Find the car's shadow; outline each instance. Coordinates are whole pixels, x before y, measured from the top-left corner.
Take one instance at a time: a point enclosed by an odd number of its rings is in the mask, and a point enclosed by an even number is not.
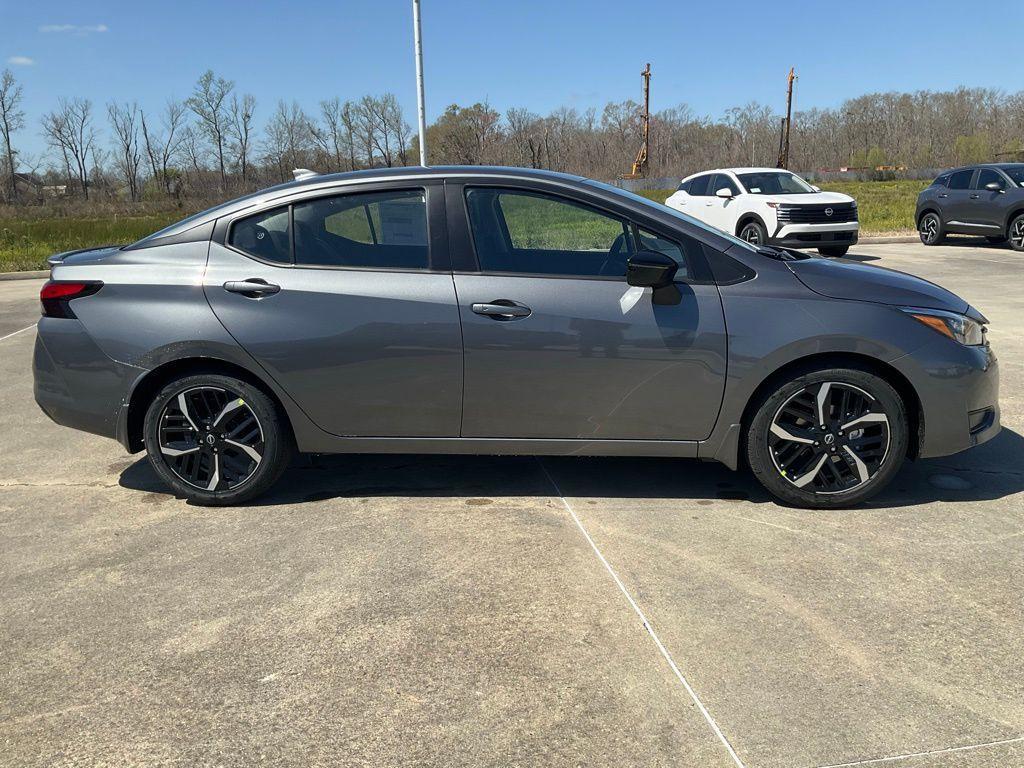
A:
[[[733,472],[716,463],[661,458],[515,457],[435,455],[336,455],[299,458],[270,492],[250,503],[256,506],[275,506],[342,498],[391,497],[547,497],[556,495],[551,476],[562,494],[572,497],[726,500],[759,504],[773,501],[747,471]],[[866,505],[873,508],[917,505],[940,500],[963,502],[994,500],[1024,491],[1024,436],[1007,429],[985,445],[951,457],[908,462],[890,486]],[[121,472],[120,483],[123,487],[170,496],[144,457]]]

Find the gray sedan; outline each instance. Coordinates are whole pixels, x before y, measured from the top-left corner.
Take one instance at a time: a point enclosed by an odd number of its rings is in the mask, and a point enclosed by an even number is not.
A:
[[[999,431],[997,364],[985,337],[985,317],[959,297],[922,279],[872,266],[747,244],[650,200],[584,178],[511,168],[449,167],[391,169],[304,178],[205,211],[124,248],[101,248],[56,255],[44,289],[34,362],[36,400],[55,422],[119,440],[130,453],[145,449],[157,473],[175,492],[200,504],[237,504],[269,489],[297,451],[313,453],[459,453],[663,456],[712,460],[749,468],[772,494],[791,505],[841,507],[866,500],[892,480],[905,458],[944,456],[986,441]]]

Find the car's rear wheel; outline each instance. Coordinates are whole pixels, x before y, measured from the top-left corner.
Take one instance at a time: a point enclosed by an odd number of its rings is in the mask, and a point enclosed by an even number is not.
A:
[[[1024,251],[1024,213],[1016,217],[1011,223],[1009,229],[1009,241],[1012,249],[1016,251]]]
[[[156,472],[175,493],[201,505],[228,505],[242,502],[265,492],[287,467],[293,454],[292,436],[286,421],[268,396],[252,385],[233,377],[216,374],[198,374],[183,377],[167,384],[152,401],[145,417],[144,440],[149,458]]]
[[[818,248],[819,253],[824,256],[831,257],[842,257],[846,255],[849,249],[849,246],[833,246],[825,247],[824,246]]]
[[[909,436],[908,419],[903,401],[891,385],[875,374],[857,369],[836,368],[805,373],[779,386],[762,401],[747,431],[747,458],[751,470],[768,491],[782,501],[799,507],[828,508],[851,506],[864,501],[880,491],[897,473],[906,455]]]
[[[922,243],[929,246],[940,245],[944,239],[945,233],[941,218],[937,213],[930,212],[922,216],[919,222],[919,235]]]
[[[749,221],[740,229],[739,237],[752,245],[763,245],[767,243],[767,232],[763,225],[756,221]]]

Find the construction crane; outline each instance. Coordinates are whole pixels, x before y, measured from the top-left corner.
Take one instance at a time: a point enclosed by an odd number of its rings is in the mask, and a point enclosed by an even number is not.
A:
[[[631,173],[622,177],[628,179],[634,179],[642,177],[645,173],[648,161],[650,117],[649,106],[649,90],[651,74],[650,63],[647,63],[645,68],[641,73],[643,80],[643,111],[641,115],[642,125],[642,141],[641,146],[632,165]]]
[[[788,80],[786,117],[782,119],[780,135],[779,151],[777,167],[784,169],[788,168],[790,147],[790,135],[792,108],[793,84],[796,78],[794,68],[791,67],[787,80]]]

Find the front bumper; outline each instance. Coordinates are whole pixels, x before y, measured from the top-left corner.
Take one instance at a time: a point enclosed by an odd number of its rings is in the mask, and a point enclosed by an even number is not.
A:
[[[141,371],[135,367],[116,362],[103,353],[76,319],[51,318],[43,317],[39,322],[33,358],[34,396],[38,405],[57,424],[116,439],[118,417],[128,392]]]
[[[798,248],[831,247],[851,246],[857,243],[859,234],[859,224],[854,222],[839,224],[826,225],[816,224],[788,224],[777,228],[774,234],[769,236],[769,244],[783,247]]]
[[[983,443],[995,437],[1000,432],[999,385],[998,361],[989,346],[967,347],[941,338],[894,363],[911,381],[921,402],[919,457],[927,458],[951,455]]]

